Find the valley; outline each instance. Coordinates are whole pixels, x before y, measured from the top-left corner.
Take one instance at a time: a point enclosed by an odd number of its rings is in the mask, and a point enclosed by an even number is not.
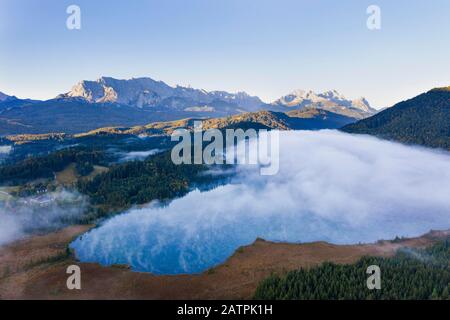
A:
[[[129,318],[133,311],[164,319],[207,318],[252,314],[254,319],[327,312],[333,316],[355,314],[353,304],[365,304],[370,313],[385,316],[384,304],[373,300],[418,300],[417,310],[428,304],[435,312],[443,303],[421,301],[450,299],[450,44],[445,35],[450,32],[450,1],[345,1],[271,0],[108,1],[0,0],[0,301],[15,314],[32,309],[2,300],[75,300],[60,313],[46,302],[33,303],[33,312],[61,317],[75,304],[78,319],[94,313],[82,310],[81,304],[94,305],[96,300],[113,300],[94,307],[104,318],[107,311]],[[415,313],[412,303],[402,304],[401,314]],[[127,300],[147,300],[138,304]]]
[[[416,137],[404,139],[411,134],[400,126],[401,137],[380,129],[372,130],[371,121],[396,113],[403,120],[403,111],[421,107],[426,98],[429,118],[447,110],[449,98],[446,90],[433,90],[408,102],[411,108],[395,106],[371,117],[357,122],[327,109],[306,107],[283,112],[266,110],[205,119],[196,117],[164,122],[153,122],[135,126],[110,126],[74,133],[9,134],[1,138],[3,157],[0,167],[1,201],[0,213],[12,226],[9,233],[3,232],[3,245],[0,249],[0,293],[7,298],[74,299],[96,298],[121,299],[125,291],[127,298],[152,299],[189,299],[206,298],[245,299],[252,298],[261,282],[272,274],[284,275],[291,271],[319,266],[324,262],[352,265],[365,256],[394,256],[400,248],[423,248],[446,239],[448,231],[436,232],[420,237],[429,230],[447,230],[450,225],[448,196],[448,154],[437,149],[423,149],[354,133],[367,133],[391,140],[446,149],[448,138],[445,121],[415,122],[423,129],[415,131]],[[171,133],[181,128],[193,131],[196,120],[203,120],[203,129],[265,129],[281,132],[280,174],[264,180],[245,166],[174,165],[170,159]],[[80,265],[90,285],[77,294],[64,289],[65,267],[74,263]],[[428,132],[430,124],[435,128],[436,138],[421,141],[417,133]],[[41,225],[28,223],[31,218],[44,217],[46,222]],[[106,283],[113,283],[107,294],[101,289]],[[419,174],[410,174],[413,167],[422,168]],[[393,197],[399,185],[403,191]],[[62,217],[58,212],[72,212]],[[376,242],[381,239],[394,239],[398,240]],[[409,183],[413,175],[416,183]],[[429,194],[430,186],[436,191]],[[365,126],[367,131],[356,129]]]

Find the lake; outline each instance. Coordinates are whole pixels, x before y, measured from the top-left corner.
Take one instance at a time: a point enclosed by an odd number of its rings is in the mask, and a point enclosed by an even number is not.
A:
[[[280,132],[280,142],[279,173],[273,176],[261,176],[254,166],[239,165],[236,176],[230,184],[203,192],[196,190],[164,207],[155,203],[143,208],[129,210],[104,222],[100,226],[77,238],[71,245],[80,261],[101,263],[102,265],[129,264],[133,270],[160,274],[188,274],[202,272],[223,262],[241,246],[251,244],[258,237],[273,241],[299,242],[326,241],[338,244],[347,244],[421,235],[432,229],[448,229],[450,224],[450,157],[448,153],[402,145],[377,139],[372,137],[351,135],[332,130],[315,131]]]

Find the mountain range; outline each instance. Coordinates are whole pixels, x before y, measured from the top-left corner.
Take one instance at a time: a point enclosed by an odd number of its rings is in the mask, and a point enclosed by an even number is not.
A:
[[[161,81],[157,81],[150,78],[135,78],[128,80],[121,80],[108,77],[102,77],[95,81],[81,81],[69,91],[47,101],[24,100],[1,94],[0,99],[0,135],[17,134],[36,134],[54,132],[77,133],[92,130],[100,127],[145,125],[150,122],[177,120],[187,118],[216,118],[263,110],[279,112],[288,112],[302,110],[316,110],[308,114],[319,116],[320,127],[336,127],[334,123],[327,126],[327,119],[339,118],[339,123],[350,123],[374,114],[376,110],[370,107],[366,99],[349,100],[334,90],[321,93],[298,90],[271,103],[265,103],[260,98],[252,96],[244,92],[232,93],[224,91],[209,91],[179,86],[172,87]],[[329,118],[323,119],[323,111],[327,112]]]
[[[363,97],[354,100],[350,100],[335,90],[332,90],[321,93],[316,93],[312,91],[297,90],[288,95],[282,97],[271,104],[272,106],[277,107],[281,110],[287,108],[296,109],[311,108],[324,110],[357,119],[362,119],[370,116],[376,113],[378,111],[371,107],[368,101]]]
[[[212,118],[207,119],[196,117],[167,121],[152,121],[139,125],[123,126],[125,125],[96,126],[94,130],[90,129],[91,124],[86,126],[85,118],[93,119],[99,123],[103,120],[101,116],[106,114],[125,117],[122,113],[122,106],[95,102],[89,103],[78,97],[69,99],[65,107],[75,112],[79,111],[80,103],[84,101],[85,117],[78,117],[79,121],[72,125],[77,128],[88,128],[83,131],[74,132],[69,128],[61,133],[11,135],[0,137],[0,142],[7,145],[14,144],[22,144],[34,141],[62,141],[84,137],[95,139],[99,137],[137,136],[142,137],[148,136],[157,137],[168,136],[174,129],[183,128],[193,130],[195,120],[203,120],[203,129],[216,128],[221,129],[238,127],[244,129],[250,128],[261,129],[298,130],[339,129],[348,133],[373,135],[382,138],[400,142],[450,150],[450,87],[432,89],[409,100],[403,101],[368,118],[355,122],[355,119],[318,108],[306,107],[285,112],[268,111],[246,112],[224,117]],[[50,124],[57,124],[60,120],[49,112],[46,121]],[[134,122],[133,118],[140,113],[126,115],[130,118],[122,118],[120,122]],[[141,109],[127,107],[135,111]],[[51,106],[52,102],[46,102]]]
[[[252,128],[286,130],[315,130],[327,128],[339,129],[348,133],[373,135],[385,139],[411,144],[450,150],[450,87],[433,89],[408,100],[403,101],[368,118],[354,122],[347,117],[323,109],[307,107],[286,112],[262,111],[241,114],[220,118],[212,118],[203,121],[203,129],[216,128],[222,129],[238,127],[243,129]],[[165,122],[156,122],[142,126],[111,128],[102,128],[85,133],[79,136],[105,134],[160,135],[170,134],[174,129],[181,128],[193,130],[195,118]]]
[[[174,130],[182,128],[190,130],[194,130],[194,122],[202,120],[202,127],[204,130],[211,129],[217,129],[240,128],[245,130],[249,128],[260,129],[293,130],[316,130],[328,128],[333,129],[340,128],[349,122],[348,118],[343,116],[337,115],[327,111],[321,110],[308,109],[306,110],[298,110],[285,113],[281,112],[267,111],[250,112],[221,118],[212,118],[206,119],[190,118],[178,120],[162,122],[154,122],[142,126],[124,127],[106,127],[75,135],[75,137],[110,134],[126,134],[146,136],[171,134]]]
[[[10,96],[7,95],[1,92],[0,93],[0,102],[2,102],[8,99]]]
[[[235,94],[222,91],[215,91],[209,92],[205,90],[179,86],[172,87],[161,81],[156,81],[150,78],[135,78],[128,80],[120,80],[108,77],[102,77],[95,81],[81,81],[71,89],[68,93],[58,96],[57,98],[67,98],[80,97],[91,103],[115,103],[142,108],[155,109],[153,108],[165,109],[169,109],[181,111],[191,111],[196,109],[200,110],[204,110],[209,107],[208,111],[227,108],[231,111],[257,111],[263,103],[258,97],[253,97],[244,92],[239,92]]]
[[[324,110],[308,109],[303,110],[294,110],[286,113],[282,112],[267,111],[263,111],[243,113],[226,117],[202,119],[200,118],[189,118],[170,121],[154,122],[143,125],[132,126],[128,127],[124,126],[113,126],[96,128],[96,129],[74,134],[62,133],[32,134],[28,134],[8,135],[4,137],[0,137],[0,144],[22,144],[35,141],[62,141],[84,137],[93,137],[123,135],[130,135],[142,137],[159,137],[169,135],[176,129],[183,128],[189,130],[194,130],[194,121],[202,121],[202,129],[218,129],[239,128],[245,130],[251,128],[256,129],[299,130],[337,129],[351,122],[347,117],[338,115]]]

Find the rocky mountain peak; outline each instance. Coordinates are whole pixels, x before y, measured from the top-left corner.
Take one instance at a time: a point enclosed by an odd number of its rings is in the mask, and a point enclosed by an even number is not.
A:
[[[371,107],[369,103],[365,98],[361,98],[353,100],[348,99],[336,90],[329,90],[321,93],[317,93],[311,90],[308,91],[304,90],[296,90],[286,96],[285,95],[271,104],[278,107],[287,107],[291,109],[316,108],[356,118],[364,118],[373,114],[377,111]]]
[[[223,91],[215,91],[209,92],[205,90],[188,87],[178,86],[172,87],[161,81],[157,81],[147,77],[143,78],[134,78],[126,80],[121,80],[110,77],[101,77],[95,81],[91,81],[83,80],[76,85],[67,93],[58,97],[82,98],[91,103],[104,102],[117,103],[141,108],[150,107],[172,107],[175,105],[179,108],[195,108],[199,106],[205,106],[215,101],[220,101],[234,105],[234,107],[249,111],[257,110],[263,103],[258,97],[252,97],[245,92],[231,93]]]

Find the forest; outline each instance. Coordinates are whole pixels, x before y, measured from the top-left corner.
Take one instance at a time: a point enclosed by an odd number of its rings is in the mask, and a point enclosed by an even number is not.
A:
[[[171,160],[169,151],[149,157],[144,161],[132,161],[114,165],[110,167],[109,171],[96,176],[93,180],[79,180],[77,186],[78,191],[89,196],[91,201],[92,208],[95,209],[94,218],[102,217],[131,207],[129,206],[149,203],[154,200],[164,201],[183,196],[195,187],[202,189],[212,187],[221,183],[221,177],[217,175],[214,176],[207,174],[208,167],[204,165],[175,165]]]
[[[392,258],[370,257],[364,257],[354,264],[341,265],[332,263],[325,263],[317,267],[292,271],[284,275],[272,275],[260,283],[253,298],[260,300],[274,299],[279,300],[375,300],[394,299],[404,300],[415,299],[450,299],[450,237],[428,248],[422,249],[407,249],[401,250]],[[366,273],[367,267],[375,264],[381,268],[381,290],[368,290],[366,283],[368,277]]]
[[[75,163],[82,173],[88,174],[90,169],[94,164],[98,164],[105,160],[105,154],[101,151],[90,148],[80,147],[76,147],[57,151],[44,156],[32,157],[13,163],[0,166],[0,184],[4,184],[8,183],[13,184],[19,184],[28,182],[36,179],[47,178],[53,178],[55,172],[62,170],[70,164]]]

